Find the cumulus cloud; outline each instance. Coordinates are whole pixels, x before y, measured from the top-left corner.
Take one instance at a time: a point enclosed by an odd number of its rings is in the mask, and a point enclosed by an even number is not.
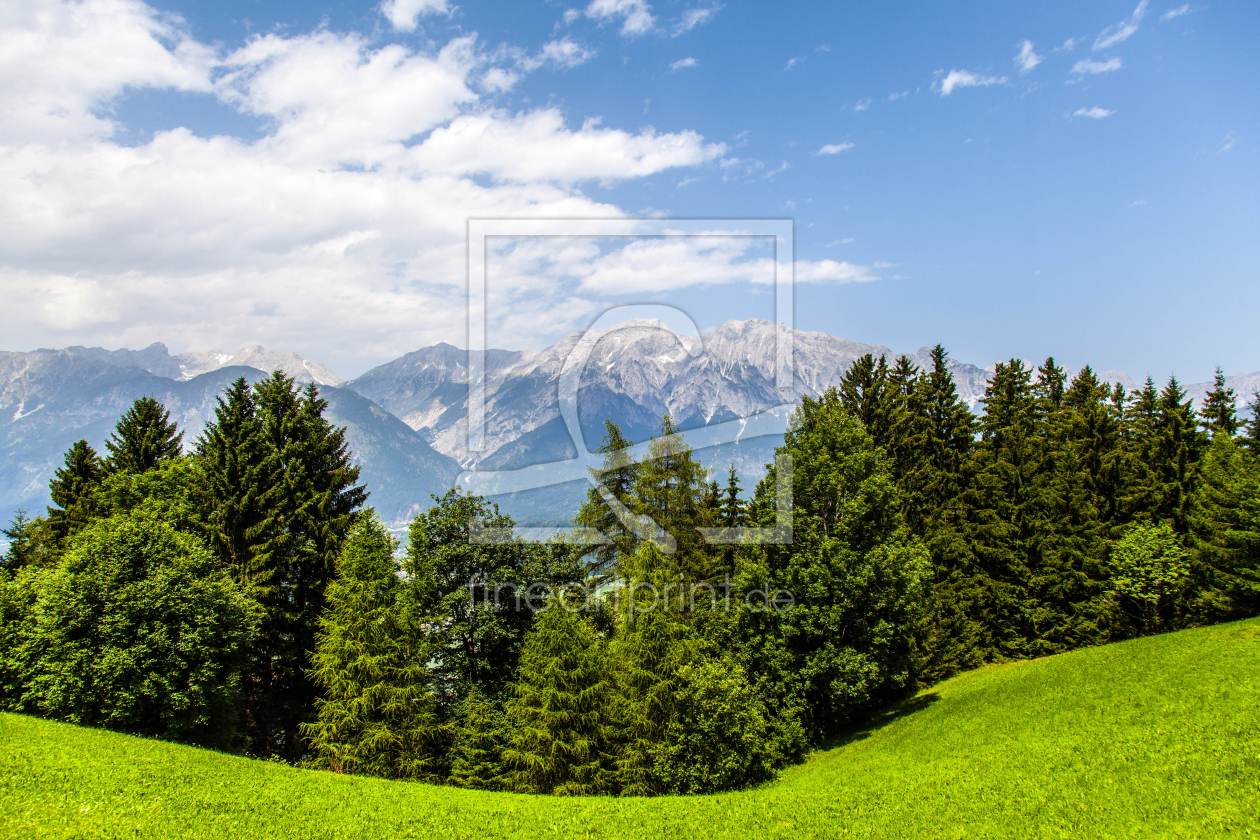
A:
[[[593,0],[586,9],[587,17],[602,22],[606,22],[618,19],[622,20],[621,34],[628,37],[637,37],[652,30],[655,24],[655,18],[651,12],[651,7],[643,0]]]
[[[1114,115],[1115,111],[1096,106],[1089,108],[1081,108],[1074,112],[1073,116],[1086,117],[1093,119],[1101,119]]]
[[[1104,62],[1100,62],[1089,59],[1083,59],[1075,63],[1072,68],[1072,72],[1078,74],[1090,74],[1095,75],[1107,73],[1116,70],[1121,69],[1123,65],[1121,59],[1116,56]]]
[[[727,149],[690,131],[664,133],[573,123],[555,108],[510,112],[492,107],[479,91],[533,65],[571,66],[586,52],[557,40],[522,61],[482,53],[472,35],[422,50],[370,41],[354,32],[259,36],[226,55],[196,41],[179,23],[130,0],[11,0],[0,33],[0,246],[0,330],[10,347],[97,343],[116,347],[165,340],[175,349],[229,349],[256,342],[289,348],[347,370],[441,340],[463,341],[466,218],[475,217],[604,217],[624,215],[620,208],[583,195],[584,182],[613,183],[718,161]],[[107,107],[131,90],[198,91],[266,122],[262,137],[199,136],[186,128],[160,131],[140,146],[117,143]],[[542,302],[565,312],[591,306],[562,294]]]
[[[844,142],[836,144],[828,144],[821,147],[816,153],[818,155],[830,155],[840,153],[854,148],[855,144],[851,142]]]
[[[575,283],[577,294],[617,295],[666,292],[689,287],[740,284],[770,285],[776,280],[772,241],[765,237],[742,235],[737,231],[713,231],[705,235],[649,237],[610,247],[607,242],[588,238],[553,238],[519,239],[502,243],[490,257],[490,287],[511,291],[513,298],[556,285],[557,280]],[[829,260],[814,261],[802,260],[794,262],[795,281],[814,283],[848,283],[880,280],[876,267]]]
[[[979,86],[988,86],[1006,83],[1006,77],[985,76],[962,70],[951,70],[939,84],[939,94],[946,97],[956,88]]]
[[[1150,0],[1141,0],[1130,16],[1124,20],[1106,28],[1099,33],[1093,45],[1094,50],[1107,49],[1128,39],[1138,30],[1141,20],[1145,17]]]
[[[1044,58],[1034,52],[1034,44],[1029,40],[1026,39],[1021,42],[1019,51],[1013,61],[1021,74],[1026,74],[1036,67]]]
[[[1161,22],[1165,22],[1190,13],[1195,9],[1188,3],[1170,10],[1164,13],[1160,18]]]
[[[446,14],[450,11],[447,0],[386,0],[380,7],[382,14],[388,19],[395,30],[407,32],[414,31],[417,25],[418,19],[425,14]]]
[[[700,63],[693,57],[687,57],[669,64],[671,71],[676,71],[682,69],[694,68]]]

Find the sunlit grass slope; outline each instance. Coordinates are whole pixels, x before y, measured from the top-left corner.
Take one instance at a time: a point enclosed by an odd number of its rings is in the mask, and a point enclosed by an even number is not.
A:
[[[1033,662],[982,669],[940,684],[876,726],[784,773],[780,781],[763,789],[710,797],[642,799],[561,799],[475,792],[318,773],[14,715],[0,715],[0,834],[13,837],[182,837],[197,838],[598,837],[711,838],[734,837],[1260,837],[1260,621],[1255,620],[1128,642]]]

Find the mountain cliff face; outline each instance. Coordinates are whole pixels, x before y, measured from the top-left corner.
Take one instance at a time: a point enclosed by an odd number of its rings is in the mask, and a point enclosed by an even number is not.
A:
[[[632,441],[641,441],[657,430],[662,415],[668,412],[683,431],[744,416],[821,392],[838,381],[851,362],[866,353],[891,354],[886,347],[853,342],[821,333],[797,331],[793,337],[796,374],[791,388],[781,394],[774,385],[776,325],[765,320],[730,321],[709,335],[679,338],[654,322],[637,322],[605,333],[596,344],[582,376],[578,405],[584,445],[592,451],[602,441],[604,418],[613,418]],[[486,365],[486,451],[478,453],[467,449],[467,353],[447,344],[424,349],[374,369],[346,385],[395,414],[427,438],[436,449],[467,466],[501,466],[518,461],[523,449],[558,453],[559,437],[573,446],[560,420],[558,391],[560,370],[582,334],[575,333],[536,353],[488,350]],[[689,351],[699,342],[702,351],[693,357]]]
[[[0,515],[6,523],[18,508],[40,513],[49,502],[47,487],[66,450],[78,439],[85,439],[100,452],[119,417],[138,396],[153,396],[164,403],[183,432],[187,449],[213,414],[217,397],[238,376],[254,382],[266,374],[260,369],[235,365],[221,366],[187,379],[160,344],[142,351],[111,351],[83,348],[25,353],[0,353]],[[430,493],[443,493],[459,470],[458,464],[433,450],[421,435],[369,400],[349,390],[325,386],[319,391],[329,404],[326,415],[333,424],[347,427],[347,439],[372,495],[371,502],[388,521],[404,518],[415,507],[427,507]],[[251,357],[258,362],[279,357],[291,367],[295,354],[268,354],[264,351]],[[303,365],[307,383],[315,376]]]
[[[331,422],[343,426],[372,495],[370,501],[387,521],[398,522],[430,504],[430,494],[445,492],[461,469],[507,470],[576,457],[581,447],[594,451],[604,436],[604,418],[614,419],[628,438],[639,443],[655,433],[665,412],[685,431],[700,429],[814,395],[839,382],[848,366],[864,353],[893,356],[887,348],[799,330],[793,335],[795,372],[791,388],[780,394],[774,384],[776,324],[764,320],[730,321],[708,335],[678,338],[654,321],[631,322],[601,335],[586,364],[577,398],[581,440],[573,441],[559,414],[559,373],[582,334],[574,334],[541,351],[489,350],[486,355],[486,450],[472,453],[467,446],[467,352],[445,343],[417,350],[346,382],[326,367],[289,352],[273,352],[256,345],[231,353],[188,353],[172,356],[161,343],[138,351],[77,347],[21,353],[0,351],[0,516],[6,521],[19,506],[38,513],[48,503],[47,484],[68,446],[83,437],[99,450],[121,413],[139,396],[151,395],[165,402],[190,445],[213,412],[216,396],[238,375],[252,381],[277,368],[302,383],[318,383]],[[580,503],[588,487],[584,480],[497,499],[521,524],[560,524]],[[733,463],[750,491],[782,437],[768,435],[713,447],[696,453],[719,479]],[[992,369],[950,359],[949,368],[961,398],[977,411]],[[1242,407],[1260,385],[1260,372],[1228,377]],[[1124,372],[1106,371],[1099,378],[1134,388],[1137,384]],[[1184,387],[1197,404],[1212,384],[1192,383]],[[924,347],[910,358],[922,368],[930,365],[930,350]]]

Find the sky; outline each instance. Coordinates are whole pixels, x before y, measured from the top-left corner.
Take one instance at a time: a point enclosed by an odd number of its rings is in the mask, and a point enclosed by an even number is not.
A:
[[[347,377],[439,340],[465,346],[466,232],[468,218],[713,218],[715,236],[662,240],[518,239],[491,249],[486,335],[492,347],[539,348],[588,325],[612,304],[646,302],[677,306],[707,331],[732,318],[775,318],[770,246],[741,232],[740,219],[794,219],[795,325],[909,353],[940,341],[955,358],[983,365],[1013,357],[1193,381],[1260,369],[1260,5],[1253,2],[865,3],[749,3],[690,0],[304,2],[139,0],[5,0],[0,22],[0,350],[87,345],[140,348],[161,340],[175,353],[260,345],[321,361]]]

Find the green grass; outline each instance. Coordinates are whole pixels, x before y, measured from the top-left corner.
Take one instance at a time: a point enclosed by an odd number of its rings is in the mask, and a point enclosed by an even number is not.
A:
[[[421,837],[651,837],[655,838],[820,837],[972,838],[977,837],[1260,837],[1260,619],[1106,646],[1037,661],[984,668],[938,685],[877,725],[785,772],[779,781],[762,789],[709,797],[642,799],[567,799],[483,793],[314,772],[20,716],[0,715],[0,834],[7,837],[372,838]]]

